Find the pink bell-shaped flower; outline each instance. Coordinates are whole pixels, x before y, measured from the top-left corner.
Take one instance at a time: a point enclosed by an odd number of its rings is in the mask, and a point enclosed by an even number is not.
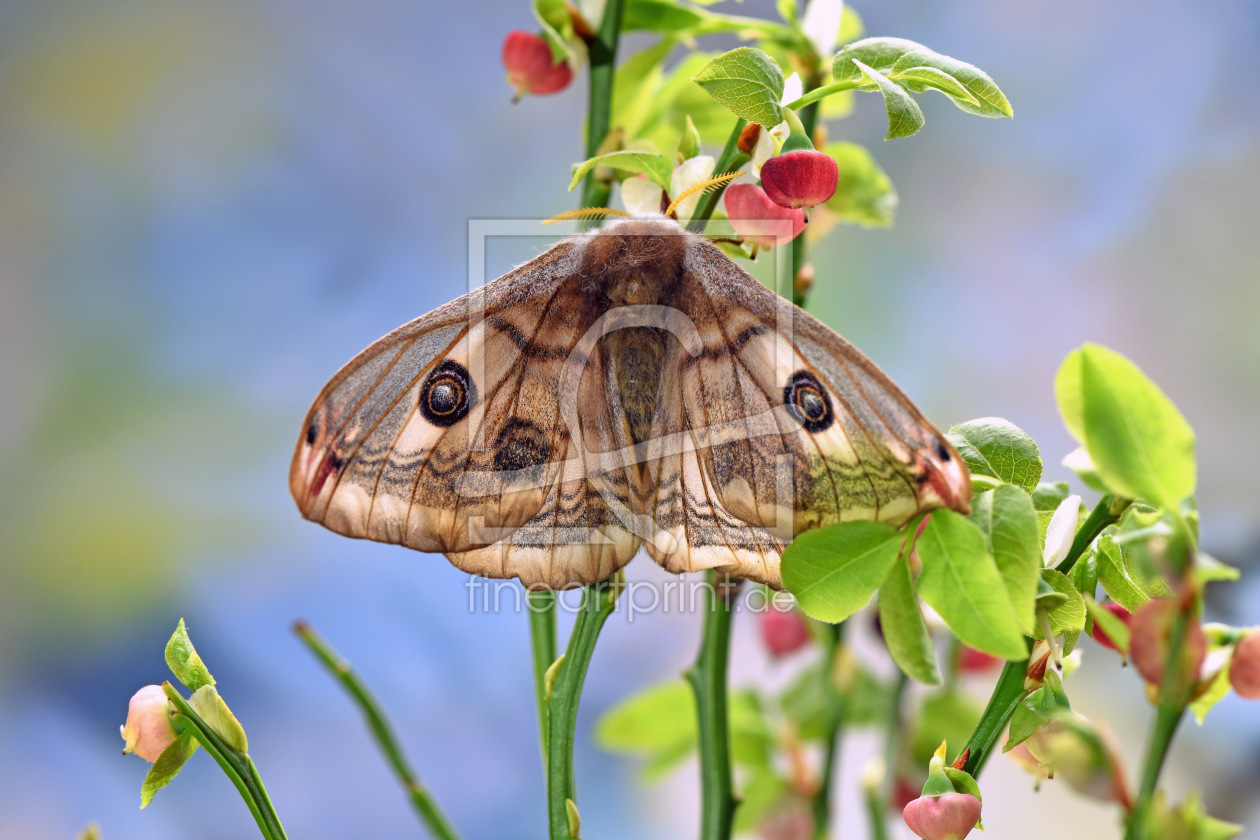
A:
[[[1236,645],[1230,666],[1228,677],[1232,688],[1243,699],[1260,699],[1260,631],[1252,630]]]
[[[177,734],[168,712],[169,701],[160,685],[150,685],[144,687],[134,694],[130,701],[126,723],[121,728],[121,734],[125,741],[124,754],[135,753],[150,763],[155,762],[162,753],[176,738]]]
[[[736,232],[748,243],[764,249],[787,244],[801,234],[806,224],[803,211],[782,206],[771,201],[763,189],[751,184],[735,184],[727,189],[724,195],[724,202],[727,214]]]
[[[567,62],[555,63],[548,42],[540,35],[515,29],[506,36],[502,49],[502,60],[507,72],[508,83],[516,90],[516,100],[527,94],[540,95],[554,93],[566,88],[572,80],[572,70]]]
[[[782,611],[772,608],[760,616],[760,627],[763,640],[771,654],[777,658],[785,656],[802,648],[808,643],[810,637],[808,628],[802,615],[796,610]]]

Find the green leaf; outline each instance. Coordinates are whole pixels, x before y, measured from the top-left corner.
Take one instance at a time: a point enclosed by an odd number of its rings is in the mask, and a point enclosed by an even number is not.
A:
[[[860,16],[847,2],[843,7],[837,42],[842,45],[861,37],[865,33],[864,24]]]
[[[832,623],[839,623],[866,605],[895,562],[906,535],[882,523],[867,521],[853,521],[808,531],[799,535],[784,551],[781,565],[784,586],[796,596],[799,605],[809,616]]]
[[[1035,509],[1039,512],[1048,512],[1052,514],[1070,493],[1070,485],[1066,482],[1057,482],[1053,483],[1041,482],[1031,493]]]
[[[1031,437],[1021,429],[1003,418],[989,417],[965,422],[950,429],[948,437],[973,475],[985,475],[1019,486],[1030,493],[1036,490],[1042,474],[1042,462],[1038,447]]]
[[[702,9],[667,0],[628,0],[624,13],[622,28],[622,32],[644,31],[680,33],[700,27],[713,16]]]
[[[858,61],[852,62],[875,84],[883,96],[889,122],[888,131],[884,140],[910,136],[918,132],[924,124],[924,117],[918,105],[906,90],[874,69]]]
[[[1041,578],[1058,593],[1065,597],[1064,601],[1048,613],[1053,635],[1059,635],[1078,632],[1084,629],[1087,613],[1084,599],[1064,574],[1053,569],[1042,569]],[[1037,639],[1042,638],[1042,629],[1038,625],[1033,635]]]
[[[942,740],[954,745],[955,750],[961,749],[971,735],[982,714],[982,710],[973,699],[956,690],[944,689],[930,694],[924,699],[917,718],[917,723],[911,743],[913,761],[917,765],[926,765]]]
[[[1082,388],[1082,349],[1075,349],[1067,355],[1057,371],[1054,383],[1054,388],[1057,406],[1066,429],[1078,443],[1085,444],[1084,417],[1084,406]]]
[[[1008,737],[1002,751],[1008,752],[1031,737],[1040,727],[1058,713],[1059,705],[1055,694],[1045,684],[1029,694],[1019,703],[1011,717]]]
[[[1123,655],[1127,656],[1129,651],[1130,633],[1128,626],[1117,616],[1101,606],[1091,599],[1087,599],[1086,604],[1090,615],[1094,622],[1095,628],[1100,628]]]
[[[780,104],[784,87],[784,77],[780,68],[765,52],[749,47],[741,47],[718,56],[711,61],[693,78],[713,99],[738,116],[767,128],[772,128],[784,120],[783,110]]]
[[[740,795],[735,813],[732,834],[737,835],[755,834],[766,818],[772,814],[788,790],[788,784],[779,774],[771,770],[762,770],[749,773],[747,778],[740,786]]]
[[[1231,689],[1228,673],[1235,648],[1230,646],[1224,659],[1220,664],[1220,668],[1211,679],[1206,689],[1190,703],[1189,708],[1193,713],[1198,724],[1202,725],[1207,714],[1213,707],[1228,695]]]
[[[667,750],[681,744],[688,750],[695,744],[696,734],[694,693],[683,680],[673,680],[637,693],[617,704],[600,717],[595,730],[595,741],[602,749],[619,753],[653,753]]]
[[[1079,351],[1080,385],[1086,448],[1102,479],[1119,494],[1132,498],[1143,498],[1174,511],[1195,489],[1194,432],[1177,408],[1139,368],[1119,353],[1098,345],[1086,344]]]
[[[141,809],[145,808],[152,800],[157,791],[164,787],[179,774],[183,766],[196,750],[197,744],[190,732],[184,732],[175,739],[161,754],[150,768],[142,784],[141,801]]]
[[[165,661],[172,672],[188,689],[195,691],[206,685],[214,685],[215,681],[196,651],[189,637],[184,620],[181,618],[177,627],[167,644],[165,651]]]
[[[1030,635],[1035,626],[1035,599],[1042,559],[1037,516],[1031,497],[1016,485],[1002,484],[993,490],[986,491],[973,499],[970,518],[984,534],[1006,588],[1006,592],[1024,633]]]
[[[971,521],[953,511],[936,510],[918,541],[918,553],[924,566],[918,581],[918,592],[937,612],[962,641],[974,648],[1007,659],[1019,659],[1028,654],[1023,633],[1009,598],[1001,575],[989,550],[984,533]]]
[[[836,161],[839,173],[837,190],[825,205],[840,221],[867,227],[889,227],[892,223],[898,200],[897,194],[890,179],[866,149],[858,144],[846,142],[835,142],[827,145],[823,151]]]
[[[935,68],[926,66],[915,66],[899,71],[890,78],[915,92],[921,92],[929,88],[936,89],[955,99],[962,100],[979,109],[980,103],[958,80],[944,72]]]
[[[248,743],[245,731],[214,686],[204,685],[192,694],[188,702],[195,713],[228,747],[242,754],[248,754]]]
[[[557,64],[574,57],[573,52],[566,39],[573,34],[573,26],[571,16],[563,0],[533,0],[532,9],[535,18],[540,25],[543,36],[551,49],[553,62]]]
[[[1114,601],[1132,613],[1151,599],[1151,594],[1132,559],[1115,541],[1112,533],[1105,533],[1097,539],[1095,555],[1098,571],[1099,582],[1108,596]]]
[[[612,93],[612,124],[623,126],[628,137],[638,137],[646,118],[652,111],[664,77],[662,64],[677,43],[673,38],[665,37],[652,46],[633,55],[616,69]]]
[[[603,166],[634,173],[642,173],[655,183],[667,189],[673,169],[672,163],[665,156],[646,151],[624,150],[593,157],[579,164],[574,164],[570,190],[574,189],[582,180],[589,171],[597,166]]]
[[[886,720],[890,691],[857,662],[854,656],[852,660],[852,675],[842,697],[822,664],[807,668],[780,696],[780,703],[783,713],[795,721],[797,736],[804,741],[821,740],[832,734],[828,724],[843,711],[845,726],[850,727],[872,725]]]
[[[918,43],[898,38],[868,38],[848,45],[837,53],[833,61],[833,78],[837,82],[859,79],[861,75],[860,66],[864,65],[889,76],[895,76],[917,68],[926,68],[937,71],[951,79],[966,92],[966,96],[951,95],[951,99],[957,107],[967,112],[986,117],[1008,117],[1014,114],[1005,96],[989,76],[974,66],[937,53]],[[924,78],[914,78],[916,84],[928,84]],[[949,95],[949,90],[938,88]]]
[[[979,786],[973,776],[965,771],[948,765],[943,770],[957,792],[971,795],[982,801],[982,797]]]
[[[739,690],[731,692],[729,700],[729,721],[732,761],[744,767],[759,768],[770,768],[772,760],[772,749],[775,743],[775,738],[766,722],[759,696],[754,690]]]
[[[940,684],[941,678],[933,644],[919,605],[908,561],[902,560],[894,564],[880,587],[878,602],[881,629],[886,646],[894,662],[906,675],[919,682],[931,685]]]
[[[1204,582],[1223,581],[1237,581],[1240,576],[1240,570],[1221,561],[1205,552],[1197,551],[1194,559],[1196,571],[1200,580]]]

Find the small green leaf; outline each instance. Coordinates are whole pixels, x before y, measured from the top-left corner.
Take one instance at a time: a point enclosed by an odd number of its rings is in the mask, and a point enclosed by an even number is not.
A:
[[[965,422],[950,429],[948,437],[973,475],[985,475],[1019,486],[1030,493],[1036,491],[1042,472],[1042,462],[1039,450],[1032,438],[1021,429],[1003,418],[989,417]]]
[[[901,70],[889,77],[915,92],[921,92],[929,88],[939,90],[954,99],[961,100],[977,108],[981,107],[979,101],[957,80],[943,71],[927,66],[915,66]]]
[[[1054,483],[1040,482],[1032,492],[1032,496],[1035,509],[1039,512],[1048,512],[1052,514],[1070,493],[1070,485],[1066,482],[1058,482]]]
[[[864,147],[854,143],[838,142],[826,145],[824,152],[836,161],[839,173],[837,190],[825,205],[842,222],[869,227],[889,227],[892,223],[899,198],[890,179]]]
[[[1128,626],[1116,615],[1099,605],[1093,599],[1087,599],[1086,604],[1096,629],[1100,629],[1122,654],[1127,656],[1129,651],[1130,633]]]
[[[918,552],[923,564],[923,571],[918,581],[918,592],[937,612],[962,641],[974,648],[1007,659],[1019,659],[1027,654],[1024,635],[1009,598],[1001,575],[991,554],[984,534],[974,523],[952,510],[936,510],[918,541]]]
[[[642,173],[655,183],[667,189],[673,169],[672,163],[665,156],[646,151],[624,150],[593,157],[581,163],[573,165],[573,173],[569,190],[574,189],[583,179],[589,171],[597,166],[603,166],[634,173]]]
[[[533,0],[532,9],[535,18],[542,28],[542,33],[551,50],[554,64],[574,58],[573,52],[566,40],[574,32],[570,14],[563,0]]]
[[[1037,516],[1031,497],[1018,486],[1011,484],[1002,484],[973,498],[971,518],[985,535],[991,552],[1002,577],[1010,601],[1024,633],[1030,635],[1036,625],[1035,600],[1042,560]]]
[[[1049,618],[1052,630],[1056,635],[1078,632],[1084,629],[1087,613],[1084,599],[1064,574],[1053,569],[1042,569],[1040,578],[1057,593],[1065,597],[1063,602],[1049,612]],[[1034,638],[1042,638],[1041,629],[1039,625],[1033,634]]]
[[[1229,694],[1231,687],[1228,674],[1233,654],[1234,647],[1230,647],[1226,657],[1206,688],[1190,703],[1189,708],[1193,713],[1197,722],[1202,725],[1208,713],[1212,708]]]
[[[982,797],[979,786],[973,776],[965,771],[948,765],[944,770],[946,775],[958,793],[971,795],[982,801]]]
[[[1131,612],[1135,611],[1151,599],[1151,594],[1132,559],[1115,541],[1111,532],[1103,534],[1096,542],[1095,558],[1098,570],[1098,579],[1104,591],[1112,600]]]
[[[1003,753],[1008,752],[1031,737],[1039,727],[1049,720],[1057,712],[1058,704],[1053,692],[1043,685],[1030,693],[1019,703],[1011,717],[1007,741],[1003,747]]]
[[[889,122],[885,140],[910,136],[918,132],[924,124],[924,117],[921,110],[910,94],[902,87],[872,68],[858,61],[851,62],[862,71],[878,88],[884,99]]]
[[[1240,576],[1240,569],[1224,563],[1218,559],[1202,551],[1197,551],[1194,558],[1196,571],[1200,580],[1204,582],[1225,581],[1237,581]]]
[[[807,669],[780,695],[780,703],[783,713],[794,720],[798,738],[807,741],[823,740],[833,734],[829,724],[839,713],[843,712],[845,727],[856,727],[877,724],[887,719],[887,706],[890,701],[889,688],[879,682],[854,659],[853,675],[845,689],[843,699],[832,684],[832,675],[825,673],[822,663]]]
[[[196,651],[189,637],[184,620],[181,618],[175,631],[167,644],[165,652],[165,660],[172,673],[190,690],[195,691],[206,685],[214,685],[215,681]]]
[[[784,586],[796,596],[799,605],[811,617],[838,624],[866,605],[897,559],[899,549],[906,535],[884,524],[870,521],[853,521],[808,531],[796,537],[783,553],[782,570]]]
[[[612,124],[624,126],[627,137],[638,137],[647,115],[653,110],[664,76],[662,64],[677,43],[673,38],[665,37],[652,46],[637,53],[627,59],[616,69],[612,92]]]
[[[141,809],[145,808],[152,800],[157,791],[164,787],[179,774],[183,766],[196,750],[197,744],[190,732],[184,732],[173,741],[161,754],[150,768],[142,784],[141,801]]]
[[[206,685],[195,691],[188,701],[189,705],[197,715],[228,747],[242,754],[248,754],[248,743],[245,731],[214,686]]]
[[[933,644],[919,605],[908,561],[900,560],[894,564],[880,587],[878,601],[880,624],[886,646],[893,660],[906,675],[919,682],[931,685],[940,684],[941,678]]]
[[[716,57],[698,73],[693,78],[713,99],[738,116],[767,128],[772,128],[784,120],[783,110],[780,104],[784,88],[784,77],[781,69],[765,52],[749,47],[741,47]]]
[[[1183,500],[1195,491],[1194,432],[1177,408],[1139,368],[1119,353],[1098,345],[1086,344],[1080,351],[1080,381],[1086,448],[1102,479],[1117,492],[1130,498],[1144,498],[1167,509],[1176,509]]]
[[[1013,112],[1005,96],[989,76],[974,66],[937,53],[922,45],[908,40],[896,38],[869,38],[847,45],[833,59],[833,78],[838,82],[860,78],[859,66],[863,64],[879,72],[894,76],[916,68],[927,68],[937,71],[951,79],[969,95],[965,97],[951,95],[951,99],[957,107],[967,112],[986,117],[1010,117]],[[915,79],[918,84],[927,84],[922,79]]]

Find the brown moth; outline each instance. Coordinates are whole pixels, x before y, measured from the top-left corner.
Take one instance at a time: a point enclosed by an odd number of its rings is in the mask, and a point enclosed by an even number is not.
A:
[[[640,547],[672,573],[714,569],[780,587],[780,554],[794,536],[809,528],[863,518],[901,526],[918,513],[941,507],[967,512],[971,493],[969,474],[950,444],[874,364],[831,329],[763,286],[707,241],[663,217],[631,219],[561,242],[529,263],[383,337],[352,360],[325,386],[307,416],[291,467],[290,488],[303,516],[341,534],[443,553],[460,569],[492,578],[518,577],[526,587],[559,589],[602,580],[627,564]]]

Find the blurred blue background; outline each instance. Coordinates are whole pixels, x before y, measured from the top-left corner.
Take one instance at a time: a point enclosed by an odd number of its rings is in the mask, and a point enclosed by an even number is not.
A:
[[[132,691],[166,678],[162,646],[181,615],[237,715],[292,838],[423,835],[348,701],[293,638],[289,622],[304,616],[357,665],[391,712],[418,769],[469,840],[545,834],[525,616],[469,614],[465,578],[440,557],[343,539],[300,519],[286,489],[287,464],[306,408],[333,371],[374,338],[464,291],[468,218],[539,218],[573,207],[568,166],[580,158],[585,78],[563,94],[511,104],[497,52],[509,28],[534,29],[526,4],[397,0],[4,0],[0,5],[0,746],[0,840],[70,837],[95,818],[108,838],[242,838],[255,833],[249,814],[213,763],[199,756],[142,814],[137,808],[144,761],[121,757],[118,733]],[[1050,383],[1060,358],[1085,339],[1124,351],[1166,388],[1198,431],[1204,548],[1245,569],[1242,583],[1213,593],[1208,617],[1239,624],[1260,622],[1257,412],[1260,402],[1260,8],[1240,0],[1056,2],[886,0],[857,6],[871,34],[904,36],[985,67],[1014,103],[1015,120],[980,121],[925,95],[926,129],[916,138],[885,143],[882,104],[867,95],[830,136],[869,144],[899,189],[901,207],[893,230],[839,229],[813,257],[819,275],[811,308],[883,366],[941,427],[985,414],[1009,417],[1040,441],[1050,478],[1069,477],[1057,460],[1073,446],[1058,422]],[[645,788],[632,762],[597,751],[588,735],[597,714],[636,689],[679,673],[695,653],[698,617],[660,614],[610,622],[594,658],[579,722],[578,772],[584,827],[591,838],[695,836],[694,766]],[[1260,714],[1232,696],[1177,744],[1169,785],[1176,793],[1199,787],[1216,815],[1256,822]],[[1116,837],[1113,811],[1050,786],[1033,797],[1029,778],[1001,759],[985,774],[986,824],[994,837]],[[1135,758],[1150,714],[1136,679],[1091,645],[1072,697],[1077,709],[1111,719]],[[864,836],[855,777],[877,743],[860,736],[845,750],[841,836]],[[749,621],[736,627],[735,682],[776,680]],[[771,17],[772,3],[747,1],[734,12]],[[640,557],[630,576],[658,574]]]

